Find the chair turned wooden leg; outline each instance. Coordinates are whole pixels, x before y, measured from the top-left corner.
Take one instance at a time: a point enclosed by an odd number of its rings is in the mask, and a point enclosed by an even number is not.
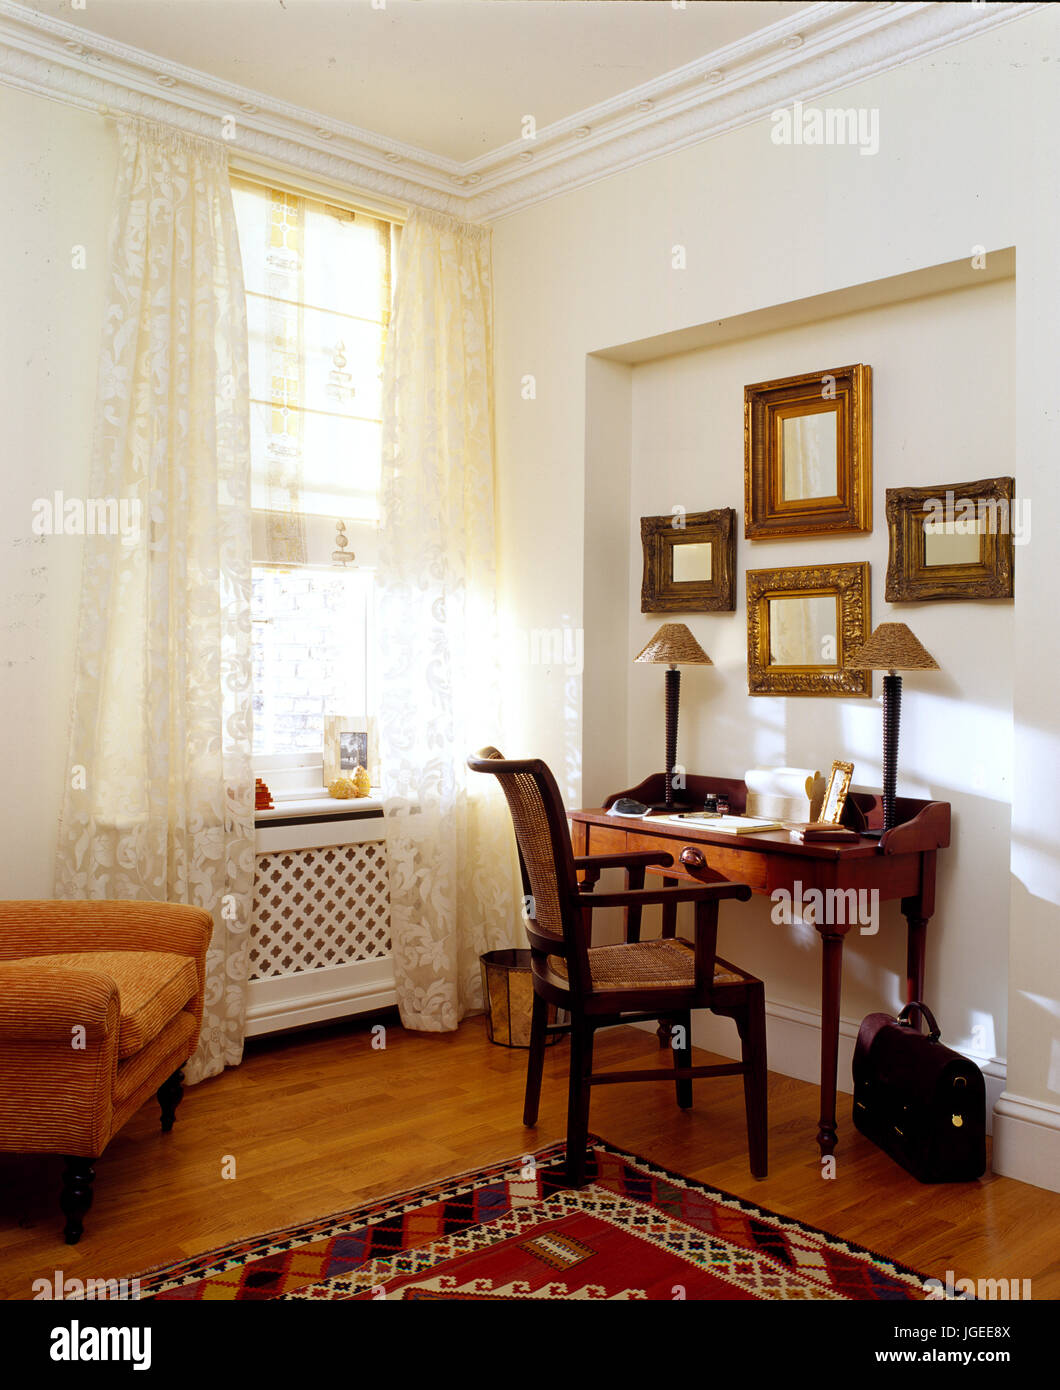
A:
[[[525,1097],[524,1101],[523,1124],[530,1127],[535,1126],[537,1122],[545,1052],[548,1005],[547,1001],[535,993],[533,1002]]]
[[[566,1153],[566,1173],[569,1186],[582,1187],[587,1182],[586,1169],[590,1091],[589,1079],[592,1068],[593,1040],[592,1027],[572,1019],[570,1036],[571,1046]]]
[[[155,1094],[161,1108],[161,1127],[163,1132],[167,1133],[172,1130],[175,1118],[175,1114],[183,1095],[182,1083],[184,1078],[184,1071],[178,1068],[163,1084]]]
[[[675,1046],[677,1038],[671,1035],[671,1045],[673,1052],[675,1069],[692,1067],[691,1048],[691,1014],[687,1011],[676,1020],[675,1027],[682,1030],[683,1046]],[[693,1102],[691,1078],[678,1078],[675,1082],[677,1103],[680,1108],[685,1109],[691,1108]]]
[[[740,1011],[736,1019],[742,1043],[742,1059],[746,1068],[743,1079],[744,1085],[750,1165],[751,1173],[757,1178],[766,1178],[768,1170],[768,1093],[764,986],[759,982],[748,987],[748,1001],[745,1009]]]
[[[64,1167],[60,1200],[61,1209],[67,1218],[64,1233],[66,1244],[77,1244],[83,1232],[83,1219],[92,1204],[93,1196],[92,1184],[95,1178],[94,1159],[76,1156],[64,1156]]]

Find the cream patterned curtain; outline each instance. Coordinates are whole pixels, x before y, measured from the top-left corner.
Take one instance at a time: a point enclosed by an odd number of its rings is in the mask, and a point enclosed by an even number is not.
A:
[[[250,635],[251,529],[246,315],[239,247],[224,147],[141,121],[119,124],[120,158],[112,230],[90,486],[91,498],[114,499],[128,524],[120,534],[86,535],[69,764],[57,854],[56,893],[63,898],[168,900],[202,906],[214,915],[203,1029],[187,1078],[199,1080],[241,1060],[254,866]]]
[[[482,1007],[478,955],[487,950],[525,943],[518,913],[518,878],[510,820],[494,779],[468,772],[467,754],[500,739],[494,536],[491,247],[489,230],[416,211],[403,229],[396,276],[397,293],[384,371],[382,509],[377,608],[380,657],[380,767],[388,824],[393,956],[403,1025],[425,1031],[453,1030],[465,1013]]]

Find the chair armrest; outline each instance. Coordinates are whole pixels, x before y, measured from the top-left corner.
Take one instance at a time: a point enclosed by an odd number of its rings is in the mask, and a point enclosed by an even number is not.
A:
[[[0,1039],[18,1042],[46,1042],[71,1044],[74,1027],[84,1027],[85,1041],[98,1042],[116,1034],[120,1019],[120,999],[118,987],[110,977],[101,971],[75,967],[35,967],[30,960],[0,963]]]
[[[33,900],[0,902],[0,960],[26,959],[41,955],[98,950],[149,950],[170,952],[203,960],[212,930],[212,918],[205,910],[181,904],[124,900],[102,901]]]
[[[586,895],[578,901],[578,906],[585,910],[607,907],[632,907],[671,903],[720,901],[726,899],[749,900],[753,892],[748,885],[740,883],[720,882],[686,887],[626,890],[611,893]]]
[[[575,870],[592,870],[613,867],[646,867],[650,866],[669,867],[673,864],[673,856],[665,851],[631,851],[625,852],[574,857]]]

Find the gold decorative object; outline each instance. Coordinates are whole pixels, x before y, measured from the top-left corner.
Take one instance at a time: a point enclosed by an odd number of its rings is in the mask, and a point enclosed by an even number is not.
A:
[[[853,668],[848,657],[864,645],[870,629],[869,563],[844,564],[748,571],[746,577],[748,640],[748,689],[750,695],[871,697],[871,675]]]
[[[705,512],[642,518],[640,523],[643,552],[641,612],[694,612],[731,611],[735,609],[735,510],[728,508]]]
[[[853,772],[853,763],[833,760],[827,789],[819,817],[819,823],[837,825],[841,823],[842,812],[846,801]]]
[[[745,386],[745,537],[750,538],[781,538],[872,531],[871,457],[872,453],[871,368],[861,363]]]
[[[341,776],[328,783],[327,788],[329,795],[336,799],[353,799],[363,794],[358,791],[355,778],[346,776]]]
[[[1009,476],[928,487],[886,489],[886,511],[889,534],[889,559],[885,596],[888,602],[1012,598],[1014,593],[1014,545],[1012,515],[1014,479]]]

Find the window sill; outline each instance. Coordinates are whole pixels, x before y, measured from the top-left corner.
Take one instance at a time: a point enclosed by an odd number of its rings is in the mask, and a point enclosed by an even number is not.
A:
[[[382,801],[376,797],[338,799],[325,794],[319,795],[285,797],[274,797],[274,808],[255,811],[256,824],[267,824],[272,822],[305,819],[380,817],[384,814]]]

